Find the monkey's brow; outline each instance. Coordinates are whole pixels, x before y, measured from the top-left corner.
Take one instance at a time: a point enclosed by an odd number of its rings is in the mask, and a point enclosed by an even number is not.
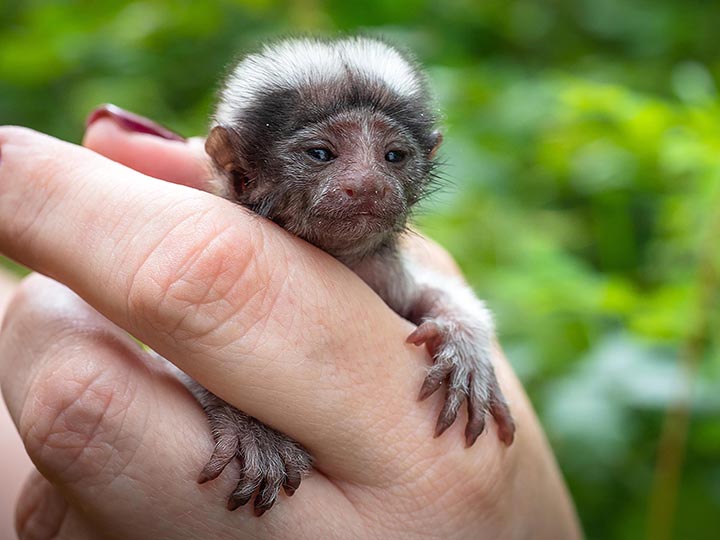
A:
[[[298,122],[291,128],[290,135],[294,137],[311,138],[318,138],[327,130],[329,126],[324,126],[322,122],[314,122],[308,123]]]
[[[406,143],[414,139],[411,132],[406,126],[399,122],[390,114],[362,106],[358,106],[345,109],[329,114],[324,114],[317,118],[309,119],[299,120],[293,125],[292,135],[304,135],[315,136],[320,135],[342,123],[352,124],[356,122],[360,119],[366,120],[370,118],[384,122],[388,125],[383,131],[388,132],[394,132],[395,137],[405,141]]]

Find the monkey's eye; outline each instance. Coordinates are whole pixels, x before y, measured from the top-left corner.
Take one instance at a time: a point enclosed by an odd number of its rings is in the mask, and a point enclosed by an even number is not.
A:
[[[385,158],[387,162],[393,163],[397,163],[401,162],[405,159],[406,155],[404,151],[398,150],[390,150],[385,154]]]
[[[307,154],[317,161],[326,162],[331,161],[334,157],[332,153],[329,149],[320,147],[321,148],[314,148],[307,150]]]

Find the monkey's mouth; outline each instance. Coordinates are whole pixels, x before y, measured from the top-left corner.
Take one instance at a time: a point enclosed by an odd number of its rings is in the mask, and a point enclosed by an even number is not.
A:
[[[402,205],[393,200],[386,200],[381,203],[373,202],[375,201],[352,204],[339,205],[323,200],[309,211],[316,222],[353,225],[351,224],[379,227],[385,224],[390,229],[403,211]]]
[[[393,220],[388,219],[388,217],[369,211],[362,211],[339,216],[340,215],[326,216],[318,216],[315,221],[315,226],[321,230],[327,228],[339,232],[345,231],[348,233],[359,233],[363,232],[367,233],[380,232],[391,229],[393,225]]]
[[[390,234],[401,229],[405,218],[405,208],[400,197],[391,194],[381,201],[369,201],[365,200],[338,202],[337,198],[323,198],[310,208],[306,222],[307,240],[335,255],[347,249],[366,251],[370,250]]]
[[[315,214],[310,221],[312,231],[308,236],[311,242],[330,251],[334,249],[351,245],[359,245],[366,242],[373,243],[375,238],[389,232],[395,228],[396,220],[386,215],[366,210],[350,212],[336,212],[332,214]]]
[[[363,210],[352,213],[349,213],[345,218],[346,221],[358,220],[362,220],[372,222],[382,222],[387,221],[387,218],[381,214],[371,211],[367,210]]]
[[[395,220],[390,220],[384,216],[368,212],[362,212],[353,215],[346,219],[345,223],[348,228],[362,230],[368,234],[381,233],[392,229]]]

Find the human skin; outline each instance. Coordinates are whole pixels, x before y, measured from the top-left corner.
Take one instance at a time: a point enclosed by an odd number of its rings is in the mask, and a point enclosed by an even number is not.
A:
[[[0,476],[4,485],[0,491],[0,538],[5,539],[14,538],[14,521],[13,516],[15,504],[24,480],[33,469],[32,463],[27,456],[4,403],[0,403]],[[0,267],[0,322],[2,321],[6,306],[18,284],[18,278]],[[0,351],[0,360],[2,357],[2,351]]]
[[[580,538],[576,517],[553,458],[521,387],[499,350],[495,358],[499,379],[519,425],[515,443],[507,449],[490,432],[469,449],[463,445],[462,420],[437,439],[431,436],[442,402],[440,395],[418,403],[417,394],[430,361],[426,351],[404,343],[413,326],[390,311],[360,279],[328,255],[234,205],[196,189],[206,180],[206,162],[199,141],[172,141],[125,131],[108,118],[91,124],[84,143],[97,153],[21,128],[0,128],[0,252],[57,281],[34,275],[23,283],[10,304],[0,337],[0,386],[28,453],[43,477],[34,474],[19,501],[18,522],[26,538],[98,538],[333,538]],[[258,520],[247,509],[231,513],[223,507],[232,474],[200,487],[193,481],[213,448],[203,413],[188,393],[136,344],[126,332],[152,347],[220,397],[301,442],[316,456],[316,470],[290,499],[283,495],[274,509]],[[409,245],[449,273],[457,272],[452,261],[434,245],[416,239]]]

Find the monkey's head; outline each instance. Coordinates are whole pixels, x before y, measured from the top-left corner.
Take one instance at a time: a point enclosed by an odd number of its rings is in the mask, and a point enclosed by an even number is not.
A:
[[[246,206],[339,258],[359,258],[390,244],[405,227],[410,210],[427,192],[433,176],[433,158],[442,136],[433,128],[436,120],[423,76],[411,61],[383,42],[360,38],[331,42],[292,40],[266,47],[262,52],[245,58],[233,71],[223,90],[206,148],[219,174],[217,192]]]

